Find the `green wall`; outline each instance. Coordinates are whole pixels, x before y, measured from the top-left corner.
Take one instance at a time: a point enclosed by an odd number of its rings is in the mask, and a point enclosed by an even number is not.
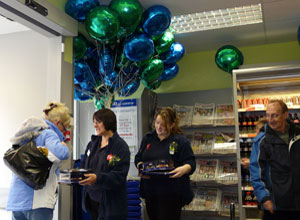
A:
[[[231,75],[219,69],[214,60],[216,51],[204,51],[202,52],[186,54],[179,63],[179,74],[173,79],[162,83],[161,87],[156,90],[157,93],[182,92],[185,91],[206,90],[225,88],[232,88],[232,80]],[[243,54],[244,58],[244,65],[257,64],[291,61],[298,60],[300,61],[300,48],[298,42],[294,41],[295,42],[290,42],[274,44],[267,44],[259,46],[243,47],[239,48]]]
[[[67,0],[46,0],[56,7],[62,10],[63,11],[64,11],[65,5],[67,2]]]
[[[179,66],[179,73],[174,79],[163,82],[161,86],[154,92],[161,93],[165,93],[189,91],[219,89],[232,87],[232,82],[231,75],[219,69],[216,65],[214,60],[216,51],[204,51],[200,52],[187,54],[178,62]],[[297,41],[289,42],[273,44],[268,44],[257,46],[239,47],[239,50],[243,53],[244,59],[244,65],[269,63],[299,60],[300,62],[300,48]],[[47,0],[59,9],[63,10],[67,0]],[[139,90],[132,96],[130,98],[139,97],[143,90],[143,86],[140,86]],[[84,32],[84,25],[79,24],[79,31]]]

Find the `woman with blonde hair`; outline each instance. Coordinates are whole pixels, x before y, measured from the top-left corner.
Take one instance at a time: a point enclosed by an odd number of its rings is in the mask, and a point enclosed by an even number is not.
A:
[[[53,163],[45,186],[41,189],[37,190],[28,185],[20,179],[14,174],[12,180],[7,205],[7,210],[12,212],[12,220],[52,220],[54,207],[57,199],[58,189],[57,177],[61,161],[68,159],[70,153],[65,141],[64,133],[70,125],[71,118],[69,114],[69,109],[65,104],[58,102],[49,102],[43,111],[44,113],[43,118],[33,116],[26,119],[21,125],[11,140],[13,145],[23,145],[33,139],[37,146],[41,146],[44,147],[48,158]]]
[[[182,135],[183,133],[179,126],[179,119],[175,111],[171,108],[163,108],[156,113],[154,119],[154,126],[155,130],[145,135],[141,143],[140,148],[135,157],[135,165],[139,170],[141,178],[141,196],[145,198],[147,212],[150,220],[163,220],[167,219],[178,220],[180,219],[181,211],[182,206],[186,205],[191,202],[194,196],[190,188],[189,177],[195,170],[195,158],[192,150],[191,145],[186,137]],[[150,162],[152,165],[160,162],[167,161],[175,168],[165,175],[152,175],[147,177],[143,175],[144,165]],[[158,164],[158,168],[162,166],[162,164]]]

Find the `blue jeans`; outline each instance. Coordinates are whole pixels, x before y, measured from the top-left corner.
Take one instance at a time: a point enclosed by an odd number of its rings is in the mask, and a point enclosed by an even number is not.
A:
[[[53,218],[53,209],[45,208],[40,208],[31,210],[23,211],[13,211],[12,214],[12,220],[52,220]]]

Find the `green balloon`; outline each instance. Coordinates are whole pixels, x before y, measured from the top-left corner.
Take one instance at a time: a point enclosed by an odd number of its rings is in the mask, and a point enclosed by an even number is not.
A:
[[[91,37],[97,40],[102,41],[107,41],[117,36],[120,24],[119,23],[118,16],[115,11],[111,10],[109,7],[105,6],[95,7],[92,11],[91,10],[87,16],[85,23],[87,32],[88,32]]]
[[[164,32],[161,36],[158,37],[154,37],[153,39],[155,44],[155,49],[158,54],[161,54],[168,51],[171,46],[174,42],[174,36],[172,32],[168,31]]]
[[[154,81],[149,83],[144,80],[142,80],[143,85],[147,88],[151,90],[154,90],[160,87],[161,83],[161,80],[158,79]]]
[[[164,70],[164,66],[162,61],[159,59],[154,59],[142,70],[141,79],[145,81],[149,84],[159,78],[159,77]]]
[[[101,108],[105,107],[105,102],[103,98],[101,96],[100,98],[95,96],[94,97],[93,99],[94,103],[94,107],[98,110],[103,109]]]
[[[73,42],[74,56],[75,60],[79,60],[79,59],[83,58],[87,50],[87,43],[85,37],[82,35],[80,34],[76,37],[74,37]]]
[[[153,60],[153,56],[151,55],[148,59],[138,62],[137,63],[138,66],[143,69],[144,68],[148,65],[149,65],[149,63]]]
[[[120,26],[126,29],[127,34],[132,34],[130,33],[134,32],[141,20],[143,12],[143,10],[142,6],[138,0],[112,0],[110,3],[110,8],[115,10],[117,12],[120,23]]]
[[[231,74],[233,69],[238,69],[241,64],[242,66],[243,62],[243,56],[240,50],[239,50],[235,47],[231,45],[225,45],[218,50],[215,56],[215,61],[218,67],[223,70]]]
[[[115,64],[117,69],[119,69],[119,70],[128,66],[131,62],[125,55],[124,53],[120,53],[123,52],[124,51],[121,51],[121,52],[117,53],[116,64]]]

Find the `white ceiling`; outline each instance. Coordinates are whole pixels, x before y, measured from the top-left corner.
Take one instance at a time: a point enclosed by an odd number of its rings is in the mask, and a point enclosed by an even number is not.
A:
[[[211,30],[175,35],[175,40],[183,44],[187,52],[194,52],[206,50],[215,50],[226,44],[231,44],[238,47],[243,46],[259,45],[263,44],[290,41],[297,41],[297,31],[300,24],[300,0],[140,0],[144,8],[146,8],[158,4],[166,6],[171,12],[172,16],[177,15],[208,11],[229,8],[246,5],[262,3],[263,23],[234,27]]]
[[[208,50],[215,50],[226,44],[231,44],[238,47],[243,46],[259,45],[263,44],[290,41],[297,41],[297,30],[300,23],[300,0],[139,0],[145,9],[146,9],[154,5],[163,5],[171,11],[172,16],[177,15],[214,10],[261,3],[263,15],[263,23],[234,27],[211,30],[189,33],[175,35],[175,40],[183,44],[187,53]],[[0,34],[29,30],[16,22],[11,22],[0,15]],[[100,4],[106,4],[110,2],[110,0],[101,0]]]

